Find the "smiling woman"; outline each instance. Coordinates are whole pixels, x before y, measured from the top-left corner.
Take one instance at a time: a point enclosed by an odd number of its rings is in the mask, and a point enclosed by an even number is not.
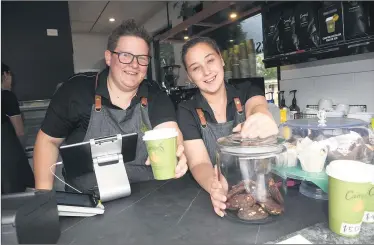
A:
[[[225,82],[224,77],[224,62],[218,47],[214,40],[206,37],[199,37],[186,42],[182,49],[182,61],[187,72],[189,79],[200,89],[192,100],[180,103],[178,109],[178,122],[184,137],[184,145],[189,167],[194,177],[201,186],[210,194],[215,211],[218,215],[223,216],[223,211],[226,207],[225,203],[228,186],[224,177],[212,168],[216,163],[217,139],[228,136],[234,132],[239,132],[242,138],[265,138],[278,132],[277,126],[268,110],[266,100],[262,91],[256,87],[252,87],[250,82],[243,83],[241,88],[235,87]]]
[[[38,134],[35,147],[34,156],[36,187],[40,189],[52,189],[53,177],[48,169],[57,161],[59,147],[64,140],[68,145],[92,139],[106,137],[119,134],[137,133],[136,160],[126,163],[126,170],[130,183],[155,179],[150,166],[146,165],[148,154],[142,137],[146,131],[159,128],[172,128],[179,132],[174,107],[169,97],[156,86],[154,82],[145,79],[150,59],[149,54],[150,37],[144,29],[136,24],[134,20],[128,20],[114,29],[108,40],[107,50],[105,52],[105,61],[108,67],[98,74],[87,76],[87,74],[78,74],[62,85],[55,94],[51,102],[41,129]],[[65,180],[75,188],[83,192],[95,192],[100,195],[95,176],[92,169],[87,169],[81,165],[77,165],[75,169],[70,169],[65,174]],[[187,166],[183,151],[182,136],[178,134],[179,147],[172,156],[179,158],[178,165],[175,169],[175,179],[183,176],[187,170]],[[82,175],[82,168],[87,172]]]

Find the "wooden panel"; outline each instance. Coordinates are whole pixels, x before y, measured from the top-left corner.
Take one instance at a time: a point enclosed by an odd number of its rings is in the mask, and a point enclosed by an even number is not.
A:
[[[212,27],[214,27],[218,25],[219,24],[210,23],[200,22],[193,25],[197,26]]]
[[[239,14],[239,18],[237,19],[231,20],[233,19],[229,19],[226,21],[222,22],[222,23],[210,28],[203,31],[193,36],[194,37],[202,36],[203,35],[211,32],[214,31],[214,30],[222,27],[237,21],[241,19],[243,19],[251,15],[253,15],[258,13],[262,10],[261,9],[260,7],[255,7],[249,10]]]
[[[155,40],[163,41],[169,38],[171,38],[178,33],[183,31],[190,26],[198,23],[203,22],[203,20],[213,15],[218,12],[228,8],[232,5],[236,3],[234,2],[228,2],[224,1],[226,2],[217,2],[215,3],[207,9],[203,9],[202,11],[191,17],[174,27],[170,30],[160,35],[155,37]]]

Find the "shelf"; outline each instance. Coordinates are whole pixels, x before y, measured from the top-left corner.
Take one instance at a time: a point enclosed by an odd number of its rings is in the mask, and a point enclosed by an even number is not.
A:
[[[289,65],[319,60],[338,57],[366,53],[370,52],[374,52],[374,35],[365,37],[349,40],[338,43],[326,45],[316,48],[305,50],[301,50],[269,57],[264,59],[263,62],[265,64],[265,68],[268,68],[280,66]]]

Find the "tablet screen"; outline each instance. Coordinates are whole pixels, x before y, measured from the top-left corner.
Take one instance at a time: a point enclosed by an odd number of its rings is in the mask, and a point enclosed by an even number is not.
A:
[[[89,141],[69,145],[61,146],[60,148],[60,152],[66,174],[69,179],[77,177],[93,171],[93,161],[91,151],[91,146]],[[138,136],[136,132],[131,134],[122,135],[122,147],[121,151],[123,158],[124,163],[130,162],[134,160],[136,156],[137,138]],[[106,138],[112,137],[114,136],[112,136],[97,138],[95,141],[101,141]]]

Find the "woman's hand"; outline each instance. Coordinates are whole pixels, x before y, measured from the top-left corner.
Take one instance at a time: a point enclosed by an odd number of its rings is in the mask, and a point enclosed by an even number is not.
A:
[[[184,146],[182,145],[178,145],[178,148],[176,154],[179,160],[178,159],[178,163],[176,167],[175,174],[175,178],[179,178],[183,176],[187,172],[188,168],[187,161],[186,157],[184,153]]]
[[[272,117],[266,114],[259,112],[256,113],[251,115],[247,118],[245,122],[238,125],[233,129],[233,132],[240,132],[241,137],[244,138],[266,138],[270,136],[278,134],[279,131],[276,123]]]
[[[187,172],[188,168],[187,161],[186,157],[184,153],[184,146],[182,145],[178,145],[176,155],[178,158],[179,159],[175,170],[175,177],[176,179],[182,177]],[[151,164],[149,158],[150,157],[148,157],[145,163],[146,165],[150,165]]]
[[[210,194],[215,213],[221,217],[223,217],[225,214],[224,210],[226,209],[226,204],[224,203],[228,200],[227,199],[226,195],[228,191],[228,184],[225,178],[222,174],[218,173],[217,165],[215,165],[214,170],[214,177],[211,186]],[[220,178],[218,178],[218,174],[220,174]]]

